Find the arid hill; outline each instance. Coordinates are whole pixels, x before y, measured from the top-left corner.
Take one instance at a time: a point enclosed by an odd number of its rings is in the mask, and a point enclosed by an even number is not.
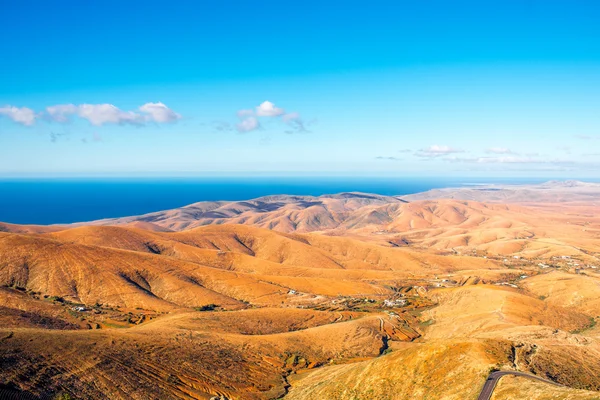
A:
[[[273,196],[242,202],[214,202],[198,203],[182,208],[139,216],[91,222],[85,225],[111,225],[140,228],[157,232],[186,231],[207,225],[244,224],[286,233],[305,233],[312,232],[333,236],[342,236],[389,246],[405,246],[443,253],[467,253],[476,252],[492,255],[516,256],[548,260],[553,257],[570,256],[581,257],[584,262],[593,264],[595,259],[589,256],[600,252],[600,204],[579,202],[506,204],[450,199],[424,200],[408,202],[392,197],[355,193],[347,193],[338,195],[314,197],[286,196]],[[68,227],[52,227],[56,230]]]
[[[390,286],[400,279],[427,277],[431,269],[459,276],[479,270],[483,278],[496,279],[511,272],[495,261],[468,257],[451,257],[429,254],[404,248],[384,247],[350,239],[305,235],[290,235],[246,226],[228,225],[203,227],[181,232],[154,232],[131,228],[86,226],[42,235],[0,234],[0,284],[22,287],[51,296],[58,296],[88,305],[99,303],[113,306],[161,311],[168,311],[180,306],[189,307],[216,304],[234,308],[244,302],[264,305],[286,303],[288,290],[328,296],[391,294]]]
[[[555,207],[558,203],[577,204],[591,207],[600,206],[600,184],[574,181],[553,181],[537,185],[487,185],[440,189],[404,196],[385,196],[356,192],[317,196],[268,196],[246,201],[199,202],[184,207],[137,216],[108,219],[90,223],[102,225],[133,225],[148,230],[183,230],[211,224],[246,224],[284,232],[306,232],[336,230],[353,230],[376,226],[381,228],[389,226],[408,229],[430,226],[446,227],[465,221],[464,211],[455,212],[451,209],[457,204],[496,203],[503,205],[518,203],[526,203],[542,208],[545,203]],[[429,204],[439,205],[432,209]],[[416,201],[417,205],[408,204]]]
[[[0,396],[24,396],[41,399],[204,399],[220,395],[228,399],[476,399],[491,370],[519,371],[555,382],[561,387],[521,377],[502,377],[492,399],[592,399],[600,397],[600,336],[598,304],[600,281],[600,209],[591,202],[505,204],[451,199],[406,201],[393,197],[348,193],[321,197],[274,196],[243,202],[199,203],[179,209],[133,217],[66,226],[38,226],[0,225]]]
[[[336,195],[326,195],[317,197],[309,196],[288,196],[284,195],[263,197],[247,201],[227,202],[202,202],[175,209],[138,216],[104,220],[93,222],[93,224],[108,225],[132,224],[140,222],[176,231],[212,224],[246,224],[286,232],[296,231],[301,232],[321,231],[338,227],[352,216],[355,211],[359,213],[367,207],[385,206],[392,204],[402,204],[406,202],[393,197],[359,193],[344,193]]]

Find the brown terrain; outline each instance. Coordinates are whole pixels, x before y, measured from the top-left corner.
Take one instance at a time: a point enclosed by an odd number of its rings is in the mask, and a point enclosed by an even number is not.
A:
[[[401,198],[357,193],[322,196],[273,196],[241,202],[208,202],[151,214],[63,226],[23,226],[0,223],[0,398],[75,399],[477,399],[491,371],[520,371],[559,384],[554,385],[520,376],[502,376],[491,399],[600,399],[600,200],[600,185],[571,182],[528,187],[471,188],[435,191]]]

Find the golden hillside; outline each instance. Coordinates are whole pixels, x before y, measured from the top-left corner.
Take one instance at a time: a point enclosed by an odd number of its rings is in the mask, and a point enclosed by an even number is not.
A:
[[[400,198],[359,193],[318,196],[272,196],[241,202],[203,202],[176,209],[139,216],[96,221],[91,225],[115,225],[140,228],[151,231],[185,231],[208,225],[236,224],[249,225],[286,233],[299,233],[316,232],[332,236],[354,237],[364,241],[375,241],[381,244],[417,247],[445,252],[465,253],[475,251],[492,255],[513,255],[545,259],[562,256],[580,256],[585,262],[594,262],[593,254],[600,254],[598,242],[600,235],[600,207],[597,203],[576,201],[550,202],[546,201],[511,203],[482,203],[474,200],[438,199],[415,200],[408,202]],[[568,199],[570,193],[565,191],[564,200]]]
[[[0,240],[0,392],[56,397],[65,394],[77,399],[208,399],[216,395],[232,399],[408,399],[476,399],[491,369],[526,372],[555,382],[561,387],[522,378],[502,377],[493,398],[594,398],[600,389],[600,331],[598,327],[598,222],[594,205],[574,204],[502,205],[453,200],[404,202],[388,197],[350,194],[324,199],[322,204],[286,203],[287,195],[264,198],[257,213],[257,203],[197,203],[185,213],[222,213],[220,220],[198,226],[173,224],[173,219],[122,220],[113,225],[100,224],[44,227],[3,224]],[[269,212],[274,202],[285,203]]]

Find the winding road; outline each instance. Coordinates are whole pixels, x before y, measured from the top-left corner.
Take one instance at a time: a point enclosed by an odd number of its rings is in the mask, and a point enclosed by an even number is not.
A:
[[[502,376],[509,375],[519,376],[537,380],[550,384],[557,386],[563,386],[559,384],[539,377],[534,375],[521,372],[511,371],[496,371],[491,373],[490,373],[479,395],[478,400],[490,400],[493,392],[499,380]]]

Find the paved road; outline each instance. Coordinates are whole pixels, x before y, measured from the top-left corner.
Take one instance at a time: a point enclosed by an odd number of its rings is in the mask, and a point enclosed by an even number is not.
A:
[[[519,376],[537,380],[550,384],[557,386],[563,386],[556,383],[539,377],[537,376],[521,372],[511,371],[496,371],[491,373],[490,373],[479,395],[478,400],[490,400],[493,392],[499,380],[502,376],[509,375]]]

